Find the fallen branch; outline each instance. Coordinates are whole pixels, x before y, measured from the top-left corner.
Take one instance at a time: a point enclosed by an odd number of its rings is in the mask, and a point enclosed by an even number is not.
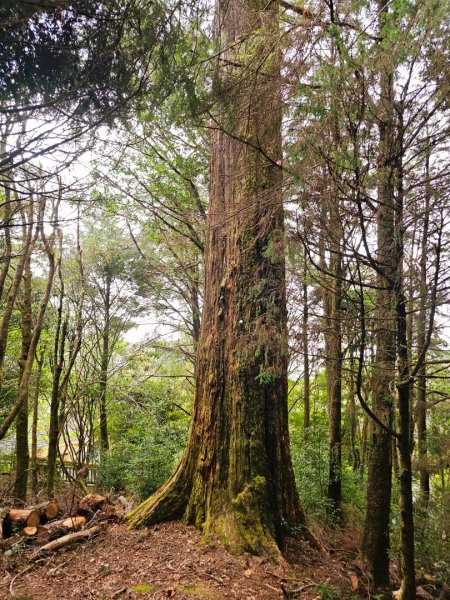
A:
[[[44,554],[56,551],[62,548],[82,540],[87,540],[97,534],[103,529],[99,524],[89,529],[69,534],[48,543],[43,546],[32,556],[30,560],[35,560]]]

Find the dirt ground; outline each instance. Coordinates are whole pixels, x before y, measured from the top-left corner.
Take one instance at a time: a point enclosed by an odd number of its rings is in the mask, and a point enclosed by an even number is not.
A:
[[[82,600],[86,599],[109,600],[180,599],[232,600],[263,600],[287,598],[309,600],[323,598],[332,600],[367,598],[367,580],[357,556],[358,539],[347,532],[314,532],[323,549],[314,551],[306,542],[296,539],[290,540],[284,557],[277,559],[247,555],[236,557],[230,555],[217,543],[203,544],[199,532],[178,522],[173,522],[138,531],[128,531],[124,525],[116,524],[110,526],[96,538],[70,549],[62,550],[46,558],[34,566],[28,560],[33,549],[26,550],[12,557],[2,557],[4,570],[0,588],[0,598],[22,600]]]

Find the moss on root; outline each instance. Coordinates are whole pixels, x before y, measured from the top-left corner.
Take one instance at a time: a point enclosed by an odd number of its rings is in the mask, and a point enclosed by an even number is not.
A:
[[[230,509],[218,516],[215,522],[214,528],[220,540],[227,550],[233,554],[241,554],[246,551],[255,554],[268,554],[275,555],[279,554],[279,550],[274,540],[273,533],[267,522],[263,518],[267,511],[266,482],[265,477],[257,476],[232,500]]]
[[[266,520],[268,506],[267,499],[266,481],[264,477],[256,476],[244,488],[227,506],[221,509],[217,513],[208,511],[206,515],[204,509],[198,509],[195,520],[195,525],[203,531],[203,539],[205,543],[209,543],[212,534],[216,534],[220,541],[229,552],[236,555],[244,553],[279,555],[279,550],[274,539],[272,528],[268,519]],[[180,497],[175,487],[165,487],[141,504],[129,514],[127,518],[130,528],[135,528],[151,525],[156,523],[185,517],[184,511],[188,501]]]

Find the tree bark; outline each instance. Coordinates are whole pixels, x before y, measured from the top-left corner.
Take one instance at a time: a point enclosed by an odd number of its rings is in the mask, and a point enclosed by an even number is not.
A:
[[[374,336],[376,348],[372,389],[373,412],[390,429],[392,425],[393,397],[392,387],[395,380],[396,368],[396,302],[394,288],[397,271],[395,248],[395,175],[392,163],[392,155],[395,151],[395,115],[393,109],[394,96],[393,87],[393,69],[390,59],[380,50],[380,77],[378,175],[377,222],[377,262],[378,266],[376,302],[374,318]],[[392,478],[391,436],[385,429],[373,422],[372,438],[369,450],[366,517],[363,536],[362,551],[367,563],[375,593],[391,598],[389,570],[389,549],[390,545],[389,524]],[[377,0],[379,14],[379,28],[381,34],[388,9],[383,0]]]
[[[65,347],[68,323],[66,318],[63,322],[63,314],[64,296],[65,294],[61,268],[62,256],[60,255],[57,268],[60,284],[60,288],[53,353],[53,373],[52,388],[50,404],[50,415],[47,466],[47,492],[48,498],[52,498],[54,494],[56,466],[58,452],[59,434],[59,416],[60,394],[60,385],[64,362]],[[62,242],[60,239],[60,253],[62,249]]]
[[[38,481],[37,443],[37,431],[39,411],[39,402],[40,384],[44,360],[44,353],[43,351],[40,358],[36,354],[36,361],[38,366],[36,376],[33,400],[33,414],[32,421],[31,444],[31,493],[34,497],[37,493]]]
[[[16,476],[14,492],[15,499],[24,504],[26,503],[28,487],[29,457],[28,428],[28,414],[29,410],[28,395],[28,387],[22,404],[16,418]],[[32,278],[30,262],[30,256],[28,256],[25,263],[23,281],[23,296],[21,304],[21,321],[22,343],[22,351],[20,361],[20,374],[19,383],[22,378],[31,342],[32,332],[31,280]]]
[[[410,375],[407,330],[407,316],[403,269],[404,257],[404,213],[403,168],[403,138],[404,134],[402,114],[400,112],[399,117],[396,162],[396,206],[395,255],[397,270],[395,283],[397,338],[397,367],[398,373],[397,388],[400,434],[398,441],[400,464],[400,506],[402,583],[400,593],[400,600],[415,600],[416,596],[415,561],[415,541],[412,484],[411,445],[411,387],[412,381]]]
[[[53,238],[49,241],[45,236],[41,221],[40,226],[41,234],[45,245],[49,263],[46,286],[43,296],[39,305],[29,349],[20,382],[17,400],[4,421],[0,427],[0,440],[4,438],[10,427],[14,421],[23,403],[28,396],[28,388],[37,347],[42,329],[45,313],[50,297],[55,269],[55,264],[53,244]],[[54,213],[53,217],[56,223],[57,216]]]
[[[303,426],[304,430],[304,439],[307,440],[310,423],[310,376],[309,353],[309,337],[308,333],[309,315],[308,296],[307,273],[307,253],[305,249],[303,258],[304,262],[303,269],[303,303],[302,326],[303,367],[304,368],[303,381],[303,390],[304,412]]]
[[[107,400],[106,398],[107,390],[109,355],[110,316],[111,300],[111,288],[112,278],[108,265],[105,274],[106,283],[104,303],[104,326],[102,334],[101,367],[100,365],[100,437],[101,447],[103,451],[107,451],[109,447],[107,420]]]
[[[428,292],[427,285],[427,245],[429,225],[430,195],[429,173],[430,154],[428,150],[426,157],[426,177],[427,181],[425,193],[425,204],[424,208],[420,263],[419,300],[419,311],[417,319],[417,353],[420,357],[424,352],[426,341],[426,321]],[[427,415],[426,400],[427,394],[426,369],[425,354],[424,356],[417,375],[417,406],[416,410],[417,420],[417,429],[419,464],[420,487],[421,497],[425,504],[428,502],[430,495],[430,479],[427,467]]]
[[[282,203],[280,57],[278,49],[278,3],[261,0],[217,2],[216,23],[226,50],[221,55],[218,84],[222,90],[217,117],[213,116],[210,189],[205,266],[205,298],[196,368],[196,392],[193,421],[187,450],[177,470],[164,486],[128,516],[132,527],[180,517],[204,530],[206,540],[214,533],[231,552],[274,553],[292,528],[305,527],[305,519],[299,503],[290,456],[287,414],[287,342],[284,253],[284,219]]]

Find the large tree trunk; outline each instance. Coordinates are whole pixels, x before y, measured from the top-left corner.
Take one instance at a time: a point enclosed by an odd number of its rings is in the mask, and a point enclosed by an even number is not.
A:
[[[289,528],[304,524],[304,516],[299,504],[290,457],[287,415],[287,336],[286,319],[283,210],[282,206],[280,61],[278,50],[278,3],[264,0],[232,0],[228,3],[218,2],[217,20],[223,44],[229,49],[222,54],[219,74],[222,96],[212,136],[210,193],[205,264],[205,300],[196,367],[196,393],[193,422],[187,450],[176,472],[158,492],[131,513],[129,518],[134,526],[180,517],[202,529],[207,539],[214,532],[231,552],[276,552],[275,541],[280,547]]]

